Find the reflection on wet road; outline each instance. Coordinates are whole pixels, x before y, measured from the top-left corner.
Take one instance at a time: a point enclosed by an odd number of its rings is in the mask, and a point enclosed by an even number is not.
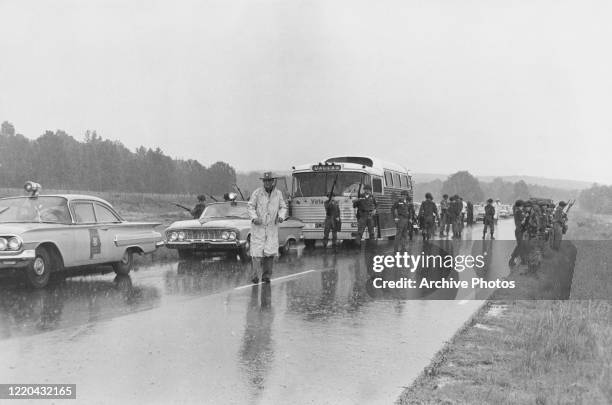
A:
[[[249,286],[249,265],[238,261],[198,260],[152,265],[124,278],[104,275],[71,278],[47,291],[29,291],[13,285],[0,286],[0,343],[3,347],[0,363],[0,382],[77,383],[78,400],[89,403],[299,403],[391,403],[480,304],[489,292],[446,290],[411,291],[373,288],[373,277],[392,279],[398,275],[387,271],[373,274],[371,265],[372,255],[392,253],[392,243],[384,242],[362,250],[342,249],[336,254],[320,249],[282,257],[275,265],[272,285]],[[478,240],[457,242],[437,241],[428,247],[417,241],[410,245],[411,252],[446,252],[452,254],[486,254],[487,266],[477,275],[492,279],[508,274],[507,261],[512,244]],[[500,225],[501,239],[512,239],[511,220]],[[440,271],[440,277],[470,277],[475,274]],[[423,276],[418,271],[406,276],[416,278]],[[472,234],[481,236],[478,226]]]

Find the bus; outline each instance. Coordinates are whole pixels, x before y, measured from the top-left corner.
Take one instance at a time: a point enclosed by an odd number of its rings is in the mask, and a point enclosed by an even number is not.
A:
[[[303,235],[306,246],[313,246],[316,240],[323,240],[325,213],[324,204],[333,186],[334,197],[339,203],[342,225],[337,240],[353,240],[357,234],[356,210],[353,206],[353,202],[363,190],[363,186],[370,185],[378,206],[377,212],[378,216],[375,221],[374,238],[390,238],[396,235],[396,227],[391,212],[392,205],[400,196],[401,190],[407,190],[411,198],[413,197],[413,185],[411,173],[403,166],[371,157],[355,156],[330,157],[324,161],[292,168],[292,184],[289,203],[291,215],[304,222]],[[366,228],[364,238],[369,236]]]

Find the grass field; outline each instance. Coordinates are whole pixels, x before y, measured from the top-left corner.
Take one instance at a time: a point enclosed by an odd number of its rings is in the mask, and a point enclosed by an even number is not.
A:
[[[493,296],[434,358],[431,364],[403,394],[397,403],[406,404],[473,404],[612,404],[612,283],[607,263],[612,263],[612,243],[610,239],[612,228],[610,218],[591,215],[577,211],[570,215],[568,237],[576,240],[564,246],[561,254],[548,254],[536,276],[523,275],[519,268],[509,276],[517,281],[517,290],[511,299],[502,292]],[[564,294],[564,276],[572,280],[570,297],[554,297],[558,293]],[[535,291],[546,294],[547,300],[531,300]]]

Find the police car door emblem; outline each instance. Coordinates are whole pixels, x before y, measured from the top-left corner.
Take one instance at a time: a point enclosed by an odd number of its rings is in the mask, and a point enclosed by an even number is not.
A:
[[[95,254],[100,254],[101,252],[101,244],[99,236],[98,231],[97,229],[89,229],[90,239],[90,259],[94,257]]]

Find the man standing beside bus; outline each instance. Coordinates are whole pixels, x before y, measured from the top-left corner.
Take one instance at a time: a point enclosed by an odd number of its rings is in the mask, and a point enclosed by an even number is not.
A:
[[[435,220],[438,215],[437,207],[433,200],[432,194],[428,192],[425,196],[425,201],[423,201],[420,207],[419,214],[419,219],[421,224],[423,240],[425,241],[430,239],[434,231]]]
[[[372,194],[372,189],[370,185],[367,184],[363,186],[364,191],[364,195],[353,202],[353,207],[357,209],[358,228],[356,241],[358,245],[361,245],[361,241],[366,227],[368,228],[369,240],[373,240],[375,238],[374,229],[374,217],[377,206],[376,200]]]
[[[407,190],[402,190],[400,200],[394,203],[392,207],[391,212],[396,224],[395,251],[398,252],[402,249],[406,250],[406,237],[409,236],[410,240],[412,240],[413,234],[412,226],[415,216],[414,207],[410,198]]]
[[[279,225],[286,218],[287,212],[287,207],[282,194],[279,190],[275,188],[276,178],[271,172],[265,172],[262,178],[263,182],[263,186],[255,190],[251,196],[248,203],[248,212],[251,219],[251,238],[250,243],[251,255],[253,259],[257,259],[262,270],[262,276],[261,280],[268,284],[272,273],[274,257],[278,255],[279,246],[278,239],[278,231]],[[254,269],[251,281],[255,284],[259,283],[258,269]]]

